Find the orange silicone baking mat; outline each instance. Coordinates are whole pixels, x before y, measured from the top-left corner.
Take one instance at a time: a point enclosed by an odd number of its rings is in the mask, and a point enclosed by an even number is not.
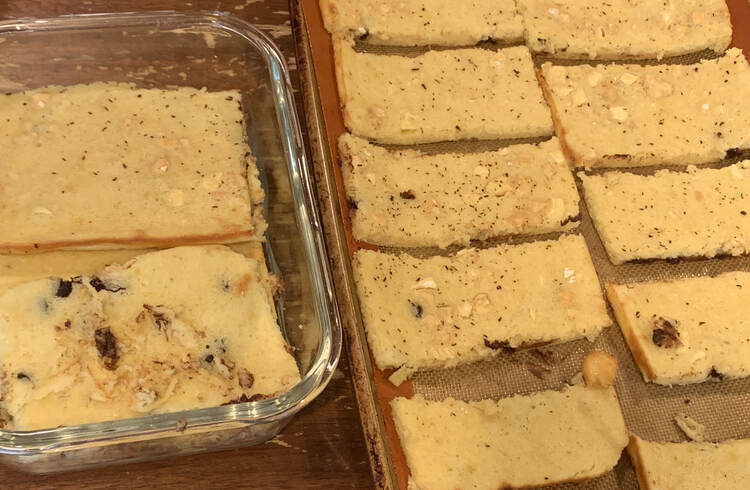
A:
[[[674,416],[681,411],[707,426],[707,440],[750,437],[750,379],[670,387],[645,383],[633,360],[611,312],[613,323],[594,343],[583,341],[502,355],[494,359],[448,369],[420,372],[397,388],[386,379],[392,373],[379,371],[370,358],[352,279],[350,259],[358,247],[377,248],[352,239],[349,212],[335,142],[345,130],[337,93],[331,40],[324,28],[317,0],[300,0],[295,14],[299,69],[305,100],[307,121],[329,249],[335,270],[338,297],[347,334],[349,354],[376,485],[382,488],[398,487],[406,490],[409,472],[390,414],[389,401],[396,396],[410,396],[417,392],[429,399],[440,399],[450,396],[462,400],[494,399],[520,393],[559,388],[579,371],[583,357],[592,350],[605,350],[617,358],[619,366],[616,388],[629,431],[647,439],[661,441],[685,441],[685,437],[674,423]],[[614,266],[608,259],[582,200],[582,221],[578,230],[585,238],[601,282],[626,282],[714,274],[730,270],[750,270],[750,257],[704,260],[660,261]],[[638,489],[634,469],[624,451],[618,465],[606,475],[582,484],[562,484],[548,488]],[[746,56],[750,55],[750,3],[746,0],[728,0],[734,32],[732,45],[744,49]],[[481,143],[468,141],[424,145],[427,151],[475,151],[492,146],[502,146],[505,142]],[[515,237],[471,245],[481,248],[501,242],[512,243],[531,239]],[[422,255],[449,253],[454,250],[421,249],[416,252]],[[693,62],[701,55],[677,58],[669,62]],[[550,238],[557,234],[531,238]],[[364,47],[377,52],[380,48]]]

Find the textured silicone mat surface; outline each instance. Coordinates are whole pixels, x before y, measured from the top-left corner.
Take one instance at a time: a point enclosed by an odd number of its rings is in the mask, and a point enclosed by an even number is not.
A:
[[[619,367],[616,387],[628,430],[648,440],[677,442],[688,440],[673,421],[677,412],[685,413],[706,426],[706,439],[713,441],[750,436],[750,378],[685,386],[666,387],[644,382],[610,310],[613,324],[593,343],[583,340],[556,346],[505,354],[494,359],[448,369],[418,372],[404,386],[394,389],[383,374],[373,368],[374,381],[378,394],[377,400],[389,450],[385,457],[389,470],[394,472],[399,485],[405,488],[408,473],[398,439],[393,430],[387,403],[393,396],[408,396],[411,391],[435,400],[450,396],[465,400],[492,399],[548,389],[559,389],[580,370],[582,360],[589,351],[601,349],[617,357]],[[609,260],[582,200],[581,205],[581,224],[577,232],[583,234],[602,284],[611,281],[621,283],[716,274],[732,270],[750,270],[750,257],[703,260],[653,261],[614,266]],[[354,242],[350,234],[347,204],[343,195],[335,148],[336,138],[343,130],[335,90],[330,91],[332,72],[320,71],[321,63],[316,58],[315,63],[320,91],[321,110],[325,117],[337,189],[327,189],[334,197],[338,195],[349,256],[359,247],[376,248],[369,245]],[[624,451],[618,465],[608,474],[586,483],[555,485],[547,488],[638,489],[634,469]],[[522,141],[491,141],[483,142],[437,143],[417,147],[429,153],[486,151]],[[750,50],[741,28],[750,20],[750,8],[730,1],[736,34],[733,45]],[[362,44],[358,49],[384,54],[416,55],[424,50],[369,46]],[[482,248],[502,242],[514,243],[557,237],[553,234],[530,237],[510,237],[471,245]],[[691,63],[716,54],[705,52],[683,57],[665,59],[660,63]],[[354,320],[360,326],[349,347],[367,350],[363,334],[360,317],[356,313]],[[418,256],[452,253],[458,249],[454,247],[447,250],[431,249],[403,249]],[[307,24],[312,38],[317,36],[321,27]],[[652,173],[657,168],[640,168],[635,173]],[[740,160],[734,158],[711,166],[723,166]],[[537,66],[550,59],[539,57],[534,60]],[[311,40],[315,57],[321,52]],[[381,486],[378,470],[376,465],[376,483]],[[491,44],[485,44],[485,49],[499,49]],[[394,252],[400,249],[380,248],[384,251]],[[579,61],[564,61],[559,64],[581,63]],[[332,61],[326,58],[325,67]],[[316,4],[311,1],[305,7]]]

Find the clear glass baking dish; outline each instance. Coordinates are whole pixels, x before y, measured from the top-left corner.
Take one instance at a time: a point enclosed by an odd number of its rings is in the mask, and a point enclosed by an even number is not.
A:
[[[123,420],[27,432],[0,430],[0,462],[29,472],[42,473],[156,459],[169,456],[255,445],[275,436],[296,413],[314,399],[328,383],[340,356],[342,335],[315,196],[285,61],[270,39],[258,29],[229,15],[214,13],[138,12],[134,13],[81,15],[0,22],[0,91],[7,93],[54,84],[65,85],[103,81],[133,82],[143,87],[193,86],[210,90],[239,89],[242,93],[247,122],[249,144],[257,158],[266,194],[267,241],[266,254],[270,268],[282,277],[284,285],[277,306],[287,339],[293,347],[303,378],[294,388],[274,399]]]

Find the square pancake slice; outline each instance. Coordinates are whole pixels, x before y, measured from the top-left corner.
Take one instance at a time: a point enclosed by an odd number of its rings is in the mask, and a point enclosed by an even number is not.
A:
[[[355,253],[354,272],[364,324],[371,351],[378,367],[384,369],[404,367],[406,371],[450,366],[491,357],[505,350],[573,340],[586,337],[593,340],[610,322],[596,274],[583,238],[578,235],[568,235],[555,240],[531,242],[517,245],[505,245],[481,250],[465,249],[451,256],[438,256],[422,259],[402,253],[398,255],[362,249]]]
[[[614,387],[605,389],[574,385],[559,391],[547,391],[503,399],[466,402],[450,398],[438,401],[427,401],[419,394],[410,399],[398,397],[390,403],[396,427],[415,486],[421,489],[444,490],[462,489],[491,490],[509,488],[530,488],[558,483],[583,481],[605,474],[615,466],[628,442],[628,434]]]
[[[541,68],[542,82],[551,105],[561,143],[576,166],[594,167],[636,167],[654,165],[685,165],[719,161],[732,152],[750,150],[750,67],[741,50],[734,48],[721,57],[693,64],[647,65],[624,64],[563,66],[544,63]]]
[[[605,3],[594,0],[578,0],[574,2],[563,2],[556,0],[518,0],[518,7],[523,16],[526,29],[526,42],[533,52],[547,54],[556,58],[591,59],[658,59],[706,50],[722,53],[730,44],[732,33],[729,11],[724,0],[684,0],[674,1],[652,0],[609,0]]]
[[[666,259],[684,257],[713,257],[721,255],[741,256],[750,250],[750,161],[745,161],[719,169],[688,167],[686,172],[659,171],[652,175],[640,175],[623,172],[609,172],[599,175],[587,175],[579,173],[583,185],[585,201],[599,235],[611,261],[618,264],[638,259]]]
[[[371,144],[360,138],[345,134],[338,139],[345,184],[349,201],[357,207],[351,211],[353,235],[358,240],[379,245],[406,247],[435,246],[443,247],[455,243],[466,245],[473,239],[484,239],[512,234],[539,234],[572,229],[579,224],[579,197],[573,177],[556,138],[536,145],[512,145],[493,152],[425,154],[414,150],[391,151]]]
[[[333,35],[354,35],[368,43],[384,45],[419,46],[427,45],[460,46],[473,45],[484,40],[522,41],[524,30],[521,16],[517,13],[515,0],[473,0],[466,2],[456,2],[452,0],[422,0],[406,2],[402,0],[320,0],[320,7],[326,29]]]
[[[740,439],[723,441],[718,443],[704,442],[663,443],[650,441],[631,435],[627,450],[635,468],[640,490],[733,490],[750,487],[750,439]]]
[[[210,92],[189,88],[169,90],[136,88],[127,84],[99,83],[88,85],[50,87],[0,96],[0,149],[0,174],[0,252],[22,252],[66,248],[143,248],[176,244],[241,241],[262,236],[265,226],[262,216],[263,193],[247,142],[239,91]]]
[[[345,124],[352,134],[386,144],[411,144],[469,139],[506,139],[553,135],[553,127],[549,109],[538,84],[529,50],[521,45],[496,51],[478,48],[430,51],[415,57],[375,54],[355,51],[351,42],[341,38],[333,40],[339,99],[342,105]]]
[[[4,427],[15,430],[31,430],[149,415],[273,397],[291,388],[300,378],[298,367],[281,333],[271,297],[274,286],[261,261],[245,257],[222,245],[174,248],[142,255],[122,265],[110,265],[88,276],[42,279],[17,285],[0,294],[0,364],[2,371],[0,414]]]
[[[698,277],[668,281],[659,281],[625,284],[607,284],[607,294],[623,334],[645,380],[666,385],[696,383],[711,379],[746,377],[750,374],[750,340],[747,334],[750,324],[745,308],[750,302],[750,272],[730,272],[713,277]]]

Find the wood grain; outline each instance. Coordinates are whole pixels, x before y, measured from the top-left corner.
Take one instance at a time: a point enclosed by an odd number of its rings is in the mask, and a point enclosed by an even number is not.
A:
[[[237,450],[168,459],[162,461],[43,476],[21,473],[0,465],[0,488],[15,489],[85,488],[90,489],[129,488],[135,489],[156,488],[323,488],[328,489],[351,488],[373,488],[373,483],[345,353],[338,369],[326,391],[301,413],[274,439],[260,446]],[[287,0],[198,0],[190,1],[164,0],[1,0],[0,5],[0,19],[4,20],[22,17],[44,17],[69,14],[142,10],[224,11],[257,25],[266,31],[279,46],[289,62],[293,84],[298,86]],[[297,100],[301,115],[301,103]]]

